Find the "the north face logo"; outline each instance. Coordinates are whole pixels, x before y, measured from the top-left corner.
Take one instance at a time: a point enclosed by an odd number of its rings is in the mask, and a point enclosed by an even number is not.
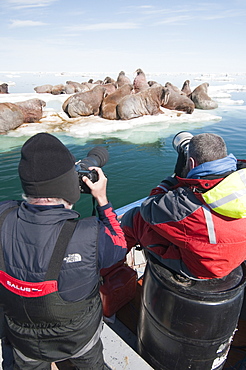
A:
[[[80,262],[82,259],[81,255],[77,253],[73,254],[68,254],[68,256],[63,259],[66,263]]]

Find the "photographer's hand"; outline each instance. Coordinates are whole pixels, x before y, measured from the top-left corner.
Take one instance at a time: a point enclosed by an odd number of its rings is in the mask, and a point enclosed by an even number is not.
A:
[[[107,179],[102,170],[100,167],[89,167],[89,171],[93,169],[97,171],[98,175],[98,181],[97,181],[93,183],[88,177],[84,176],[83,177],[82,179],[85,184],[90,188],[92,196],[96,199],[99,206],[103,206],[107,204],[108,203],[107,194],[106,196]]]

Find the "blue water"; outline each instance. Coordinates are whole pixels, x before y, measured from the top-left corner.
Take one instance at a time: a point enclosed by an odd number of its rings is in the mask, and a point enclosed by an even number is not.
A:
[[[65,143],[77,159],[85,158],[88,152],[96,145],[101,145],[109,151],[109,162],[103,167],[108,179],[108,197],[115,209],[144,197],[149,193],[150,189],[154,187],[164,178],[172,173],[176,162],[177,155],[172,146],[172,141],[174,134],[181,130],[188,130],[194,135],[204,132],[211,132],[222,136],[227,143],[228,151],[233,153],[236,157],[241,159],[246,158],[246,102],[246,91],[230,92],[232,101],[244,100],[242,104],[221,104],[218,109],[208,112],[222,117],[221,121],[211,122],[186,123],[170,125],[167,129],[163,128],[155,125],[155,132],[154,139],[146,144],[146,126],[151,133],[150,125],[143,126],[134,133],[130,127],[122,136],[122,133],[104,133],[101,138],[96,139],[73,137],[64,133],[55,134]],[[0,158],[0,201],[8,199],[20,199],[22,192],[17,170],[21,146],[28,137],[0,136],[0,143],[1,147]],[[92,203],[91,196],[83,193],[80,200],[76,205],[76,209],[84,216],[90,216],[92,209]],[[40,84],[35,81],[31,84],[22,76],[19,88],[16,80],[16,86],[8,89],[14,93],[32,92],[33,86]],[[210,85],[225,85],[232,82],[215,82],[209,81]],[[235,82],[245,86],[245,76]],[[186,78],[182,75],[179,79],[179,87]],[[193,81],[193,85],[198,85],[204,81]],[[138,143],[130,138],[137,135]],[[174,83],[171,77],[164,77]],[[0,81],[3,79],[0,73]]]

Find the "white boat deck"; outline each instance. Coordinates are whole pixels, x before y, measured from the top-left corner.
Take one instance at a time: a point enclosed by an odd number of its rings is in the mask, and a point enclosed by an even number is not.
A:
[[[149,370],[153,368],[145,362],[134,350],[131,346],[130,346],[114,331],[105,323],[101,338],[103,342],[104,348],[104,356],[105,362],[107,366],[106,368],[114,370],[122,370],[120,369],[129,370],[136,370],[134,369]],[[131,333],[129,333],[129,339],[134,341],[131,337]]]
[[[143,370],[152,369],[152,367],[143,360],[136,352],[137,342],[136,336],[123,324],[116,318],[112,316],[112,320],[108,320],[107,324],[104,324],[104,328],[102,334],[102,339],[104,347],[104,355],[105,361],[109,369],[116,370],[126,369],[125,370],[139,369]],[[144,273],[146,264],[146,260],[142,252],[133,248],[127,256],[127,264],[138,272],[138,278],[141,278]]]

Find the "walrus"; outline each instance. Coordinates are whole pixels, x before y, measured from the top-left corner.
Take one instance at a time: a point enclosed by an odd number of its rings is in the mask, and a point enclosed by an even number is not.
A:
[[[62,106],[63,111],[71,118],[76,117],[82,116],[99,115],[101,105],[106,89],[104,85],[98,85],[89,91],[77,93],[73,95],[66,99]]]
[[[145,74],[140,68],[136,70],[137,75],[136,76],[134,79],[133,84],[134,88],[134,92],[137,93],[144,90],[148,89],[149,87]]]
[[[56,95],[64,94],[65,92],[65,86],[62,84],[56,84],[58,85],[54,85],[51,90],[51,94]]]
[[[155,86],[160,85],[157,81],[152,80],[148,81],[149,88],[150,87],[151,87],[155,85]]]
[[[183,85],[181,89],[182,93],[183,91],[188,97],[191,93],[190,82],[191,81],[187,80],[183,83]]]
[[[102,84],[104,83],[103,80],[99,79],[97,80],[94,82],[93,83],[93,79],[91,83],[90,80],[87,82],[95,85]]]
[[[97,81],[92,83],[86,82],[81,82],[82,87],[83,86],[85,86],[89,89],[87,90],[91,90],[95,87],[99,85],[101,85],[104,83],[100,83]],[[85,92],[83,91],[85,90],[81,91],[81,92]]]
[[[43,107],[47,106],[46,105],[46,102],[40,99],[34,98],[33,99],[29,99],[25,101],[17,102],[15,103],[21,110],[23,114],[23,123],[28,123],[37,122],[42,118],[43,114]]]
[[[119,88],[125,84],[131,84],[131,80],[126,76],[124,71],[121,71],[118,75],[116,82],[117,87]]]
[[[115,84],[116,82],[114,79],[108,76],[104,79],[103,84],[109,84],[110,83]]]
[[[131,84],[124,84],[116,90],[116,91],[104,98],[101,108],[101,114],[100,112],[101,117],[110,120],[115,120],[117,119],[116,108],[117,105],[124,96],[131,94],[131,93],[133,89],[133,85]]]
[[[102,85],[105,87],[105,96],[109,95],[113,93],[114,93],[117,88],[116,83],[107,83]]]
[[[217,102],[213,101],[207,94],[209,83],[205,82],[206,83],[203,83],[194,89],[192,93],[189,95],[190,99],[194,102],[195,106],[195,108],[199,109],[208,110],[212,109],[216,109],[218,106]]]
[[[184,96],[184,93],[176,86],[169,82],[166,82],[166,84],[164,86],[168,88],[170,88],[174,91],[181,95],[183,94]]]
[[[36,92],[37,93],[51,93],[53,86],[54,85],[48,84],[44,84],[46,85],[42,85],[34,87],[34,89]]]
[[[4,134],[11,130],[15,129],[24,123],[38,122],[42,117],[42,108],[47,104],[43,101],[35,98],[31,99],[22,102],[14,103],[5,102],[7,103],[0,103],[0,134]]]
[[[66,94],[72,94],[80,92],[88,91],[90,89],[87,86],[75,81],[66,81],[65,87],[64,90]]]
[[[0,84],[0,94],[8,94],[9,93],[8,90],[8,84],[7,83],[4,83]]]
[[[194,102],[183,92],[180,90],[175,86],[168,82],[165,85],[166,89],[167,87],[169,91],[169,98],[167,102],[163,104],[162,103],[162,107],[173,110],[183,111],[189,114],[193,113],[195,106]]]
[[[156,87],[150,87],[147,89],[136,94],[128,95],[121,99],[120,103],[116,107],[117,116],[119,119],[126,120],[139,117],[145,115],[156,115],[160,113],[163,114],[163,112],[160,108],[160,106],[167,103],[169,96],[169,90],[161,85]]]
[[[24,117],[22,112],[20,108],[15,104],[6,102],[7,103],[0,103],[0,133],[3,134],[7,133],[8,131],[16,128],[20,126],[24,121]]]

